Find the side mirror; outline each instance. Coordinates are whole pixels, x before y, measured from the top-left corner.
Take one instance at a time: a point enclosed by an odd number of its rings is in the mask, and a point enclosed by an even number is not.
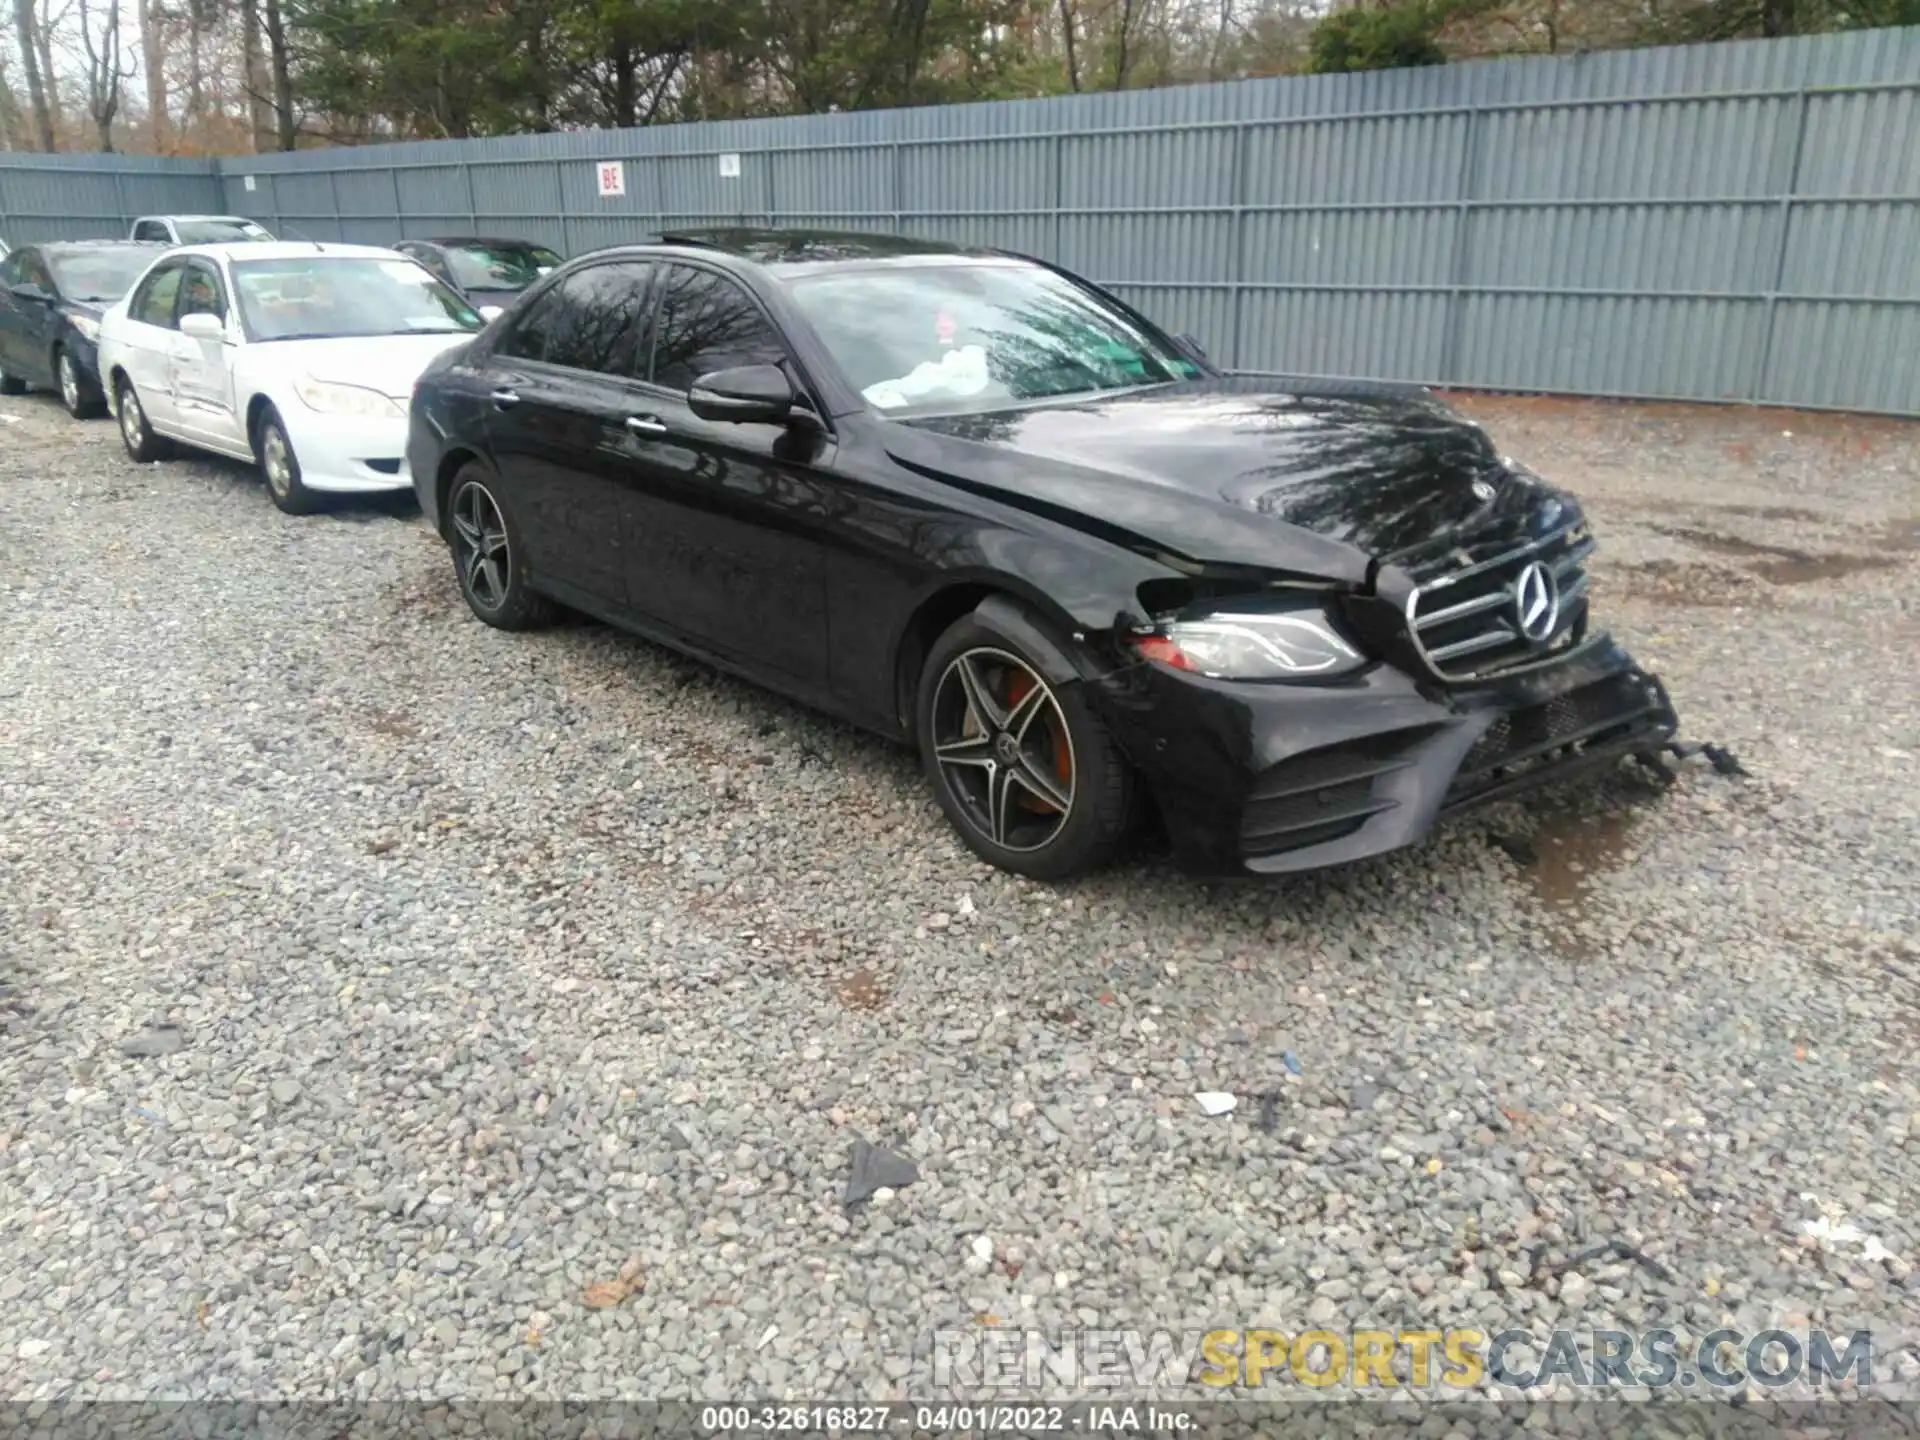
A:
[[[477,312],[484,321],[491,323],[504,313],[502,307],[491,305],[479,306]]]
[[[29,302],[44,303],[50,300],[51,296],[39,286],[31,282],[19,282],[10,286],[10,292],[15,298]]]
[[[200,340],[224,340],[226,333],[225,323],[218,316],[205,312],[195,312],[180,318],[179,327],[183,335]]]
[[[689,406],[697,416],[707,420],[736,423],[788,423],[797,396],[784,370],[776,365],[755,365],[716,371],[698,377],[688,392]]]
[[[1198,339],[1188,332],[1183,332],[1175,337],[1179,344],[1188,351],[1191,357],[1204,362],[1208,359],[1206,351]]]

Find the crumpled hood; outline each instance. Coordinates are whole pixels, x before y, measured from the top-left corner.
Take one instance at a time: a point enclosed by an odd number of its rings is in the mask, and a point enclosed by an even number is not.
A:
[[[413,384],[428,363],[445,350],[469,342],[474,336],[464,331],[453,333],[259,342],[248,347],[251,362],[269,365],[277,372],[292,379],[305,375],[320,381],[373,389],[404,405],[410,400]]]
[[[1541,487],[1506,470],[1483,431],[1416,389],[1239,375],[1067,403],[903,421],[887,448],[903,464],[1074,524],[1077,513],[1088,530],[1114,529],[1194,561],[1254,565],[1358,583],[1373,560],[1425,545],[1466,525],[1521,524]]]

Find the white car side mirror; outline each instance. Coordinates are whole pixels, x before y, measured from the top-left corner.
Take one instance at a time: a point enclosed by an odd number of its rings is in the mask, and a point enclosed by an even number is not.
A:
[[[201,340],[224,340],[226,333],[226,325],[220,317],[206,312],[195,312],[182,317],[179,322],[180,331],[188,337]]]
[[[490,323],[504,313],[502,307],[491,305],[486,305],[478,308],[477,312],[484,321]]]

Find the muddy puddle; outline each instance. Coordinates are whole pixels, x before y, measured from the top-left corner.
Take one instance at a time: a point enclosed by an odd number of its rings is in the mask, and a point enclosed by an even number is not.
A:
[[[1704,551],[1742,561],[1749,571],[1770,584],[1784,586],[1839,579],[1858,573],[1888,568],[1901,562],[1888,554],[1820,554],[1788,547],[1770,545],[1712,531],[1682,526],[1659,526],[1656,532]]]
[[[1604,959],[1603,946],[1585,927],[1598,927],[1605,917],[1595,904],[1598,881],[1624,867],[1632,846],[1632,816],[1627,812],[1593,813],[1551,808],[1542,812],[1530,840],[1536,857],[1520,871],[1543,915],[1553,948],[1572,959]]]

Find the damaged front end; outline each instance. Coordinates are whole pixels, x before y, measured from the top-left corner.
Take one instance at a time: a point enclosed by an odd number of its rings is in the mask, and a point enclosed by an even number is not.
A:
[[[1116,637],[1130,659],[1094,685],[1110,728],[1153,791],[1179,859],[1196,870],[1280,873],[1337,864],[1417,843],[1442,818],[1638,757],[1652,762],[1673,740],[1678,721],[1664,687],[1610,638],[1589,626],[1585,564],[1595,545],[1576,506],[1556,500],[1527,535],[1506,532],[1480,545],[1459,541],[1375,564],[1366,586],[1331,584],[1289,575],[1250,585],[1248,575],[1205,569],[1141,597],[1151,620],[1123,619]]]

